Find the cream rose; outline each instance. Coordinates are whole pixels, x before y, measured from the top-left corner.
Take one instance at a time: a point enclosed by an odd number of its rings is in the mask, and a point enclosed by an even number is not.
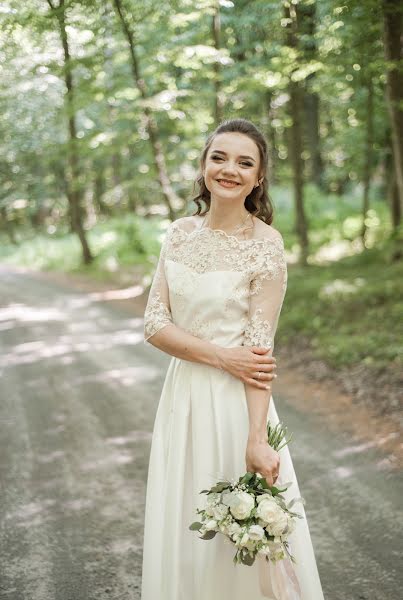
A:
[[[234,537],[239,535],[241,531],[241,528],[239,524],[235,522],[233,522],[228,528],[228,534],[230,537]]]
[[[217,521],[213,519],[211,519],[204,524],[204,527],[206,531],[215,530],[217,527]]]
[[[226,517],[228,513],[228,507],[222,504],[218,504],[212,508],[212,512],[213,512],[212,516],[218,521],[220,521]]]
[[[258,541],[262,539],[265,535],[264,529],[261,526],[257,525],[252,525],[249,529],[248,533],[251,540]]]
[[[256,513],[258,517],[266,524],[270,524],[274,522],[278,519],[280,515],[284,514],[283,510],[280,507],[271,495],[266,494],[259,497],[257,501],[258,505]]]
[[[277,536],[281,536],[284,532],[288,525],[288,521],[287,514],[283,511],[280,508],[275,521],[268,524],[266,530],[270,535]]]
[[[246,492],[241,491],[239,492],[234,492],[226,496],[226,501],[229,505],[231,513],[235,518],[241,520],[245,519],[249,517],[251,512],[255,505],[254,499],[251,495]]]

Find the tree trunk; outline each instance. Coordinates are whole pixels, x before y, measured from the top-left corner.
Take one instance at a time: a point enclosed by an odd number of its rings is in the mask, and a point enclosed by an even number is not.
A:
[[[323,190],[323,164],[320,146],[319,121],[319,110],[320,102],[318,94],[309,91],[305,91],[304,96],[304,106],[306,129],[305,133],[307,146],[309,151],[308,170],[308,178]],[[307,81],[313,79],[315,75],[308,76]]]
[[[221,87],[221,66],[218,60],[213,63],[214,75],[214,115],[216,127],[222,121],[223,115],[223,97]],[[214,6],[214,13],[212,19],[212,33],[214,41],[214,46],[217,52],[220,50],[220,38],[221,34],[220,13],[220,7],[219,2],[216,2]]]
[[[303,177],[303,167],[302,152],[303,148],[302,139],[302,114],[303,100],[302,96],[303,92],[300,83],[291,79],[288,88],[290,97],[289,110],[292,121],[292,125],[289,131],[289,153],[291,161],[293,176],[295,211],[295,230],[297,234],[301,249],[300,256],[300,264],[307,265],[308,247],[307,222],[304,209],[303,188],[304,184]],[[286,29],[286,44],[290,47],[297,48],[297,37],[296,33],[297,25],[297,18],[295,5],[289,4],[284,4],[284,11],[287,24]]]
[[[273,96],[272,92],[268,89],[265,93],[264,111],[264,119],[267,120],[266,135],[268,146],[268,175],[269,187],[277,183],[276,170],[276,133],[275,128],[271,125],[274,118],[274,110],[271,103]]]
[[[373,82],[370,75],[367,82],[367,95],[366,118],[366,137],[365,160],[363,179],[364,188],[363,191],[362,222],[361,236],[363,247],[366,248],[366,244],[367,224],[366,226],[367,215],[369,208],[369,197],[371,178],[371,174],[373,162],[374,123],[373,99],[374,95],[374,91]]]
[[[79,182],[80,175],[78,151],[77,147],[78,143],[76,121],[74,95],[74,88],[68,39],[66,28],[65,11],[65,0],[59,0],[57,7],[52,0],[47,0],[52,11],[54,12],[59,24],[59,32],[62,44],[64,55],[64,74],[66,89],[66,102],[68,117],[68,129],[69,133],[68,150],[68,160],[69,172],[67,178],[67,185],[68,189],[67,196],[69,204],[72,225],[74,232],[78,235],[82,249],[83,260],[85,264],[89,264],[93,259],[86,237],[82,219],[80,180]]]
[[[111,208],[104,201],[103,196],[106,190],[105,174],[104,167],[100,162],[96,161],[93,165],[93,172],[94,176],[93,185],[93,194],[92,194],[94,206],[96,206],[97,210],[99,214],[104,215],[110,216],[112,213]]]
[[[383,0],[382,4],[384,19],[384,36],[385,56],[389,64],[387,68],[387,77],[386,94],[388,107],[390,118],[393,150],[394,168],[399,201],[399,211],[396,211],[396,217],[399,218],[399,225],[403,206],[403,74],[402,45],[401,41],[403,33],[403,11],[401,3],[396,0]]]
[[[4,230],[8,236],[10,241],[13,245],[17,245],[17,241],[15,237],[13,223],[8,219],[7,210],[5,206],[4,205],[0,207],[0,215]]]
[[[323,189],[323,163],[321,154],[320,133],[320,111],[319,113],[320,102],[318,94],[312,91],[313,84],[316,77],[316,73],[312,73],[306,77],[304,93],[305,133],[306,144],[309,154],[309,158],[307,162],[308,172],[307,176],[309,180],[314,182],[319,187]],[[317,60],[317,45],[314,37],[316,29],[316,1],[311,4],[302,4],[298,5],[298,29],[303,34],[301,43],[304,54],[304,58],[309,61]]]
[[[157,124],[148,106],[145,106],[144,111],[146,127],[149,137],[163,197],[171,220],[175,220],[176,214],[174,206],[181,204],[181,200],[174,191],[171,185],[166,166],[165,158],[160,140],[159,132]],[[145,81],[141,77],[139,62],[137,57],[133,33],[127,21],[123,11],[122,0],[113,0],[115,8],[121,22],[121,24],[129,45],[131,60],[131,65],[133,78],[143,100],[148,99],[148,93]]]

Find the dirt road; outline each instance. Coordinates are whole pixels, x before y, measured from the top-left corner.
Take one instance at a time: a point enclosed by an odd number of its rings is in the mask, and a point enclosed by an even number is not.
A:
[[[120,307],[104,301],[106,296],[81,292],[34,275],[0,268],[0,525],[0,599],[13,600],[139,600],[145,488],[153,421],[169,357],[142,343],[142,319]],[[281,418],[295,434],[291,449],[309,521],[326,600],[397,600],[402,597],[402,545],[398,523],[402,521],[403,480],[398,469],[390,469],[384,455],[374,445],[354,442],[349,432],[327,427],[325,414],[313,415],[292,402],[282,388],[274,397]]]

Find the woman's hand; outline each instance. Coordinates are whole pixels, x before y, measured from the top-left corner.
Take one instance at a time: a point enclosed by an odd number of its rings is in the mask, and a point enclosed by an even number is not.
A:
[[[264,477],[270,487],[273,486],[278,476],[280,467],[280,462],[279,453],[272,448],[266,441],[249,439],[247,445],[245,457],[247,472],[258,473]]]
[[[223,369],[242,381],[259,389],[271,389],[268,383],[276,377],[275,371],[277,367],[275,358],[271,355],[272,349],[270,349],[254,346],[251,347],[242,346],[238,347],[228,348],[219,347],[216,353],[219,360],[219,368]]]

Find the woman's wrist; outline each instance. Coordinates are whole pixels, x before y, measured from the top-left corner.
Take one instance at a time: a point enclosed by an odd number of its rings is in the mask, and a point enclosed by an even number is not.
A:
[[[223,355],[225,350],[226,349],[222,347],[217,345],[213,345],[213,350],[215,358],[214,365],[217,369],[224,370],[224,362]]]
[[[263,443],[267,444],[267,432],[266,430],[258,429],[251,429],[249,430],[248,439],[248,444],[259,444]]]

